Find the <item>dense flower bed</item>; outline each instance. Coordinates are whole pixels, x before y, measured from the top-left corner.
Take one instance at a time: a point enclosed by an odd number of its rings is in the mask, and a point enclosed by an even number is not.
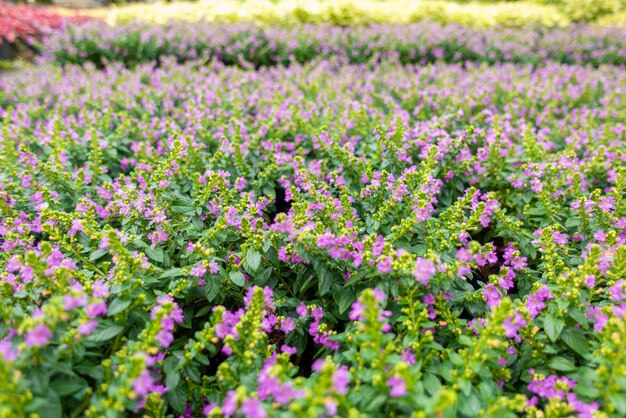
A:
[[[341,57],[352,63],[362,63],[392,57],[404,64],[422,64],[439,61],[461,63],[468,61],[490,63],[506,62],[539,64],[549,60],[570,64],[626,64],[626,28],[599,28],[580,26],[563,29],[496,29],[479,31],[456,25],[441,25],[429,23],[406,25],[377,25],[345,28],[330,26],[307,25],[293,28],[275,27],[259,27],[251,24],[221,25],[201,23],[171,23],[161,26],[148,26],[140,24],[124,25],[112,28],[102,24],[87,25],[51,38],[46,46],[47,56],[60,64],[92,62],[99,66],[119,61],[130,67],[146,61],[159,60],[166,56],[172,56],[181,61],[198,59],[217,60],[229,65],[268,66],[298,62],[303,63],[320,58]]]
[[[69,66],[62,70],[38,69],[0,79],[0,267],[0,416],[37,412],[44,416],[206,415],[215,416],[428,416],[623,416],[626,412],[626,358],[623,347],[626,336],[626,153],[626,73],[623,67],[499,65],[492,66],[460,65],[403,66],[390,59],[375,68],[335,60],[252,71],[217,63],[164,61],[129,70],[114,62],[103,71]]]
[[[90,20],[90,17],[76,15],[68,16],[62,16],[51,8],[29,5],[14,5],[0,0],[0,45],[4,42],[13,43],[17,41],[29,42],[40,37],[44,34],[63,28],[67,22],[80,23]]]

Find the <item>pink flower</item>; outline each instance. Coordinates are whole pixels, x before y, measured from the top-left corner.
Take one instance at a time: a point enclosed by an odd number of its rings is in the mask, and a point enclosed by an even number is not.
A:
[[[7,362],[11,362],[17,359],[18,354],[14,349],[13,351],[12,344],[8,341],[0,341],[0,358]]]
[[[81,220],[75,219],[72,221],[72,225],[67,234],[71,236],[73,236],[78,232],[83,232],[84,228]]]
[[[80,334],[85,336],[91,334],[98,324],[96,321],[88,321],[84,323],[80,325],[79,325],[77,329],[79,333]]]
[[[390,396],[394,398],[401,397],[406,394],[406,384],[404,380],[400,377],[393,375],[387,380],[387,384],[390,388]]]
[[[39,324],[34,328],[27,333],[25,339],[26,345],[30,347],[35,346],[42,346],[46,345],[48,341],[52,338],[52,333],[49,329],[45,324]]]
[[[207,270],[205,265],[203,263],[199,262],[191,269],[190,274],[191,275],[195,277],[200,278],[204,276]]]
[[[340,366],[338,370],[334,373],[333,378],[334,385],[335,391],[339,394],[345,394],[347,393],[350,380],[350,374],[346,366]]]
[[[292,318],[288,317],[281,321],[281,329],[285,334],[289,333],[295,329],[295,324]]]
[[[87,316],[91,318],[95,318],[99,316],[106,315],[107,311],[107,307],[105,302],[101,301],[97,301],[99,302],[94,302],[87,306],[85,310],[87,314]]]
[[[430,260],[419,257],[418,256],[413,274],[413,275],[417,281],[421,283],[425,286],[427,286],[431,278],[435,275],[436,271],[436,267],[434,262]]]
[[[249,398],[242,404],[241,411],[244,416],[248,418],[267,418],[267,412],[263,408],[260,402],[255,398]]]

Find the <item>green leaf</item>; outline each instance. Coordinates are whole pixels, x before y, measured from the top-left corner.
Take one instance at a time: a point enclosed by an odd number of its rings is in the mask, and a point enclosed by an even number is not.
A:
[[[239,271],[232,271],[230,272],[229,273],[229,277],[232,282],[236,285],[242,287],[243,287],[245,283],[245,278],[243,274]]]
[[[544,329],[547,335],[552,342],[555,342],[558,338],[565,324],[563,319],[559,318],[555,318],[551,315],[547,315],[544,319]]]
[[[159,277],[160,279],[167,278],[178,277],[183,275],[182,270],[183,269],[178,268],[174,268],[163,272]]]
[[[568,328],[561,332],[561,340],[574,351],[583,357],[589,354],[589,345],[587,340],[581,331],[572,328]]]
[[[34,411],[39,415],[40,418],[59,418],[63,417],[61,404],[59,396],[52,390],[49,390],[47,399],[44,403],[39,403]]]
[[[472,340],[469,336],[465,335],[460,335],[458,338],[459,343],[465,346],[471,347],[473,343],[472,344]]]
[[[472,389],[472,385],[470,380],[463,378],[462,378],[458,380],[459,387],[465,396],[469,396],[470,393]]]
[[[98,249],[91,253],[90,258],[89,256],[89,261],[93,261],[97,260],[102,257],[108,253],[108,250],[102,250]]]
[[[163,365],[163,370],[166,376],[165,382],[168,389],[171,390],[175,389],[178,385],[180,381],[180,374],[177,369],[177,367],[180,361],[177,357],[170,356],[164,360]]]
[[[205,294],[208,302],[213,302],[218,294],[221,288],[221,284],[217,277],[213,276],[208,279],[205,288]]]
[[[386,394],[379,394],[379,395],[368,401],[367,408],[368,411],[375,411],[380,410],[381,407],[386,403],[388,399]]]
[[[126,301],[119,298],[117,298],[113,300],[109,306],[108,311],[108,316],[112,316],[116,314],[125,310],[131,303],[131,301],[126,300]]]
[[[332,284],[332,276],[330,272],[323,261],[321,262],[313,259],[313,267],[318,279],[318,289],[321,297],[328,293]]]
[[[441,387],[441,383],[439,380],[434,374],[430,373],[426,373],[424,379],[424,386],[427,392],[432,395],[438,392]]]
[[[168,391],[166,396],[170,404],[176,412],[180,413],[184,413],[187,403],[187,394],[184,385],[179,385],[173,390]]]
[[[258,270],[259,267],[261,262],[261,255],[258,251],[254,250],[248,250],[244,264],[246,268],[249,272],[253,272],[257,270]]]
[[[551,360],[550,359],[549,365],[550,367],[556,370],[565,372],[574,370],[577,368],[576,367],[575,363],[568,359],[561,357],[556,357]]]
[[[51,382],[50,387],[61,397],[73,394],[87,387],[88,383],[84,379],[77,376],[70,376],[64,375],[56,378]]]
[[[610,392],[608,396],[610,401],[614,405],[620,416],[626,416],[626,396],[624,396],[623,392]]]
[[[93,342],[102,342],[110,340],[118,335],[124,330],[124,326],[116,324],[114,324],[106,328],[105,328],[98,332],[96,332],[88,337],[87,336],[87,340]]]
[[[162,263],[164,259],[164,256],[163,249],[159,247],[146,247],[144,250],[147,256],[151,259],[157,262]]]
[[[341,314],[344,313],[347,309],[351,307],[353,303],[356,299],[356,295],[351,291],[348,289],[344,289],[342,292],[338,302],[339,313]]]

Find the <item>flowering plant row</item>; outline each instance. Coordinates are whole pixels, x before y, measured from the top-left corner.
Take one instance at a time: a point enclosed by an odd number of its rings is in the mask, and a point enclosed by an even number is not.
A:
[[[99,66],[118,61],[130,67],[146,61],[160,60],[167,56],[173,56],[179,61],[202,59],[219,61],[226,64],[258,67],[308,62],[317,59],[337,56],[356,64],[394,57],[404,64],[423,64],[440,61],[458,63],[469,61],[484,63],[506,62],[539,64],[547,60],[570,64],[626,64],[626,51],[623,41],[626,36],[624,28],[598,28],[582,26],[563,29],[495,29],[479,31],[456,25],[442,25],[423,23],[408,25],[377,25],[345,28],[325,25],[307,25],[291,28],[272,26],[265,28],[249,24],[221,25],[200,22],[196,23],[171,23],[161,26],[149,26],[141,24],[124,25],[112,28],[100,23],[84,25],[53,37],[46,43],[47,58],[62,64],[91,62]]]
[[[623,67],[604,66],[456,65],[403,66],[391,59],[373,68],[330,61],[253,71],[216,63],[164,61],[128,70],[117,62],[98,72],[91,66],[33,69],[0,80],[0,415],[119,417],[128,415],[241,417],[364,416],[623,416],[626,412],[626,317],[626,161],[626,73]]]

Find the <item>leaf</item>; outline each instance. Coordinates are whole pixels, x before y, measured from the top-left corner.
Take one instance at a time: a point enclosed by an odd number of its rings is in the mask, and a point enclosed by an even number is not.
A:
[[[563,342],[567,345],[574,351],[583,357],[589,354],[589,347],[588,342],[581,331],[571,328],[563,330],[560,336]]]
[[[212,276],[213,277],[210,277],[206,284],[205,289],[205,295],[208,301],[209,302],[213,302],[218,294],[221,288],[221,284],[220,282],[216,277]]]
[[[473,343],[472,344],[472,340],[469,336],[465,335],[460,335],[458,338],[459,343],[465,346],[471,347]]]
[[[352,291],[345,289],[341,294],[338,303],[339,312],[340,314],[344,313],[347,309],[351,307],[353,303],[356,299],[356,295],[352,293]]]
[[[626,396],[621,392],[612,392],[614,391],[610,392],[608,396],[610,401],[614,405],[620,416],[626,416]]]
[[[125,310],[131,303],[131,301],[125,300],[119,299],[121,298],[117,298],[113,300],[109,306],[108,311],[108,316],[112,316],[116,314]]]
[[[332,284],[332,276],[326,266],[324,262],[313,260],[313,267],[318,279],[318,289],[321,297],[328,293]]]
[[[41,418],[61,418],[63,414],[60,400],[59,396],[52,390],[49,390],[47,400],[44,402],[38,404],[35,411],[39,416]]]
[[[563,319],[559,318],[555,318],[551,315],[547,315],[544,319],[544,329],[547,335],[552,342],[555,342],[558,338],[565,324]]]
[[[116,324],[114,324],[106,328],[87,337],[87,340],[94,342],[102,342],[110,340],[118,335],[124,330],[124,326]]]
[[[232,282],[236,285],[242,287],[243,287],[245,283],[245,278],[243,274],[239,271],[232,271],[230,272],[229,273],[229,277]]]
[[[184,386],[178,385],[175,389],[167,392],[167,396],[169,403],[177,413],[184,413],[187,403],[187,394]]]
[[[61,397],[73,394],[87,387],[87,381],[77,376],[69,376],[65,375],[56,378],[52,381],[50,385],[53,390]]]
[[[259,267],[261,262],[261,256],[259,252],[255,250],[248,250],[244,264],[247,270],[251,272],[257,271]]]
[[[144,250],[147,256],[154,261],[162,263],[164,259],[164,256],[163,249],[159,247],[146,247]]]
[[[439,380],[434,374],[430,373],[426,373],[424,379],[424,386],[427,392],[432,395],[433,394],[437,393],[441,387],[441,384]]]
[[[575,364],[575,363],[570,360],[563,357],[556,357],[551,360],[550,359],[549,365],[550,367],[556,370],[565,372],[574,370],[577,368]]]
[[[98,249],[91,253],[90,258],[89,256],[89,261],[93,261],[97,260],[102,257],[108,253],[108,250],[104,250]]]
[[[470,380],[465,378],[462,378],[458,380],[459,387],[465,396],[469,396],[470,393],[472,389],[472,385]]]
[[[166,376],[165,382],[168,389],[171,390],[175,389],[178,385],[180,381],[180,374],[177,368],[179,362],[179,358],[172,356],[170,356],[164,360],[163,365],[163,370]]]
[[[167,278],[178,277],[183,275],[182,270],[183,269],[177,268],[173,268],[171,269],[166,271],[162,273],[159,277],[160,279]]]
[[[369,411],[375,411],[380,410],[380,409],[385,403],[388,399],[386,394],[379,394],[379,395],[369,400],[367,407],[368,412]]]

